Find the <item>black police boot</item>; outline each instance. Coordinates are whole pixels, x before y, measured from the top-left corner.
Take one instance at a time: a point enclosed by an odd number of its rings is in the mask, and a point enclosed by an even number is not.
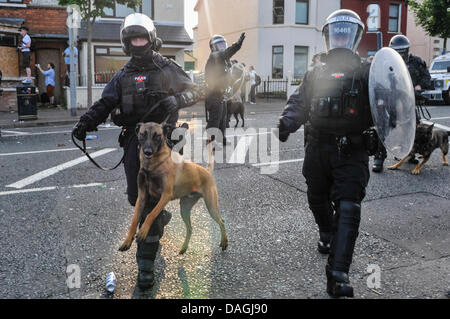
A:
[[[327,292],[333,297],[353,297],[353,288],[350,284],[348,277],[349,269],[352,261],[352,257],[356,240],[358,235],[358,231],[360,220],[360,215],[361,211],[360,204],[354,202],[341,200],[336,209],[336,215],[335,232],[333,236],[328,263],[326,267],[327,281]]]
[[[145,242],[137,243],[136,259],[138,267],[138,276],[137,283],[140,289],[150,289],[154,284],[154,264],[159,246],[159,240],[155,242],[147,242],[148,237]]]
[[[331,296],[336,298],[341,297],[354,297],[353,287],[350,284],[348,274],[342,271],[335,271],[331,270],[331,266],[328,264],[326,265],[327,285],[327,293]]]
[[[144,242],[138,242],[137,245],[136,259],[138,267],[138,276],[137,283],[140,289],[150,289],[154,284],[154,264],[159,246],[159,241],[164,232],[164,226],[170,222],[172,214],[166,210],[162,210],[158,217],[155,220],[151,227],[148,235]],[[145,211],[152,211],[146,208]]]
[[[324,254],[329,254],[331,246],[332,234],[334,233],[330,232],[319,232],[320,240],[319,238],[318,245],[318,249],[319,253]]]
[[[374,159],[374,163],[372,167],[372,171],[377,173],[382,172],[384,163],[384,158],[380,157],[375,157]]]
[[[332,204],[328,201],[328,196],[318,195],[312,193],[308,191],[308,200],[309,206],[313,214],[315,221],[319,228],[319,240],[317,246],[318,251],[322,254],[328,254],[330,250],[331,241],[333,232],[333,219],[334,209]]]

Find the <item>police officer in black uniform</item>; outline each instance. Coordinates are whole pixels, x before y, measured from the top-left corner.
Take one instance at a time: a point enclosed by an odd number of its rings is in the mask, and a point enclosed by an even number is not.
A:
[[[120,35],[123,51],[132,57],[107,85],[103,91],[102,96],[80,119],[72,131],[76,139],[83,140],[86,136],[86,132],[95,130],[100,123],[105,122],[110,113],[115,124],[124,127],[118,141],[125,151],[124,166],[127,182],[128,201],[134,206],[138,196],[137,177],[139,169],[139,157],[138,144],[135,128],[137,123],[151,121],[160,123],[169,117],[168,123],[175,125],[178,117],[178,109],[192,105],[199,99],[199,95],[188,75],[173,61],[165,58],[156,52],[161,44],[161,40],[156,37],[156,30],[151,19],[143,14],[135,13],[126,17],[122,26]],[[137,249],[136,258],[139,272],[137,282],[138,286],[142,289],[148,289],[154,285],[154,263],[164,227],[169,222],[171,215],[168,211],[163,211],[154,222],[145,241],[137,243]],[[144,211],[148,214],[157,204],[159,198],[150,198],[146,204]],[[145,220],[146,214],[142,214],[140,224]]]
[[[390,39],[389,47],[397,51],[401,55],[407,66],[412,80],[413,86],[416,92],[426,89],[431,89],[431,78],[425,62],[419,57],[409,53],[410,43],[407,37],[403,35],[396,35]],[[372,169],[373,172],[382,172],[384,161],[387,156],[386,150],[380,140],[378,150],[374,157],[374,163]],[[408,162],[416,165],[419,161],[413,156]],[[420,121],[420,114],[416,107],[416,120],[418,124]]]
[[[332,297],[353,296],[353,289],[350,284],[348,275],[360,222],[361,202],[365,196],[365,189],[369,180],[368,154],[365,131],[373,125],[372,121],[368,93],[368,78],[370,65],[361,63],[360,57],[355,53],[363,33],[364,25],[354,11],[341,9],[334,12],[327,19],[322,31],[327,51],[323,65],[318,65],[306,74],[302,83],[290,97],[278,123],[279,137],[282,142],[286,141],[289,135],[299,129],[301,125],[305,124],[306,141],[303,174],[306,180],[308,203],[319,229],[318,251],[322,253],[330,253],[326,268],[327,284],[327,291]]]
[[[238,41],[228,48],[227,43],[224,37],[220,35],[216,35],[211,38],[209,43],[211,51],[205,67],[205,79],[207,86],[206,93],[205,106],[207,114],[207,124],[206,129],[213,128],[221,129],[224,145],[226,142],[225,132],[227,121],[227,108],[226,101],[224,101],[224,94],[226,90],[231,84],[231,74],[230,76],[231,64],[230,59],[241,47],[245,37],[245,33],[242,33]],[[209,137],[208,142],[215,140],[215,136],[213,135]]]

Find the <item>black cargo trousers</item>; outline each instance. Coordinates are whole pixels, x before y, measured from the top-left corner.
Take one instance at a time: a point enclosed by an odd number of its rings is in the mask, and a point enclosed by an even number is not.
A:
[[[332,232],[331,252],[328,261],[333,270],[343,271],[348,273],[358,232],[360,221],[360,205],[365,195],[365,189],[369,180],[368,153],[363,143],[353,144],[345,155],[339,150],[335,139],[328,137],[324,139],[308,136],[306,141],[305,156],[302,172],[306,180],[308,202],[320,232]]]
[[[219,92],[215,92],[207,95],[205,100],[205,104],[207,115],[207,122],[206,129],[215,128],[219,129],[222,133],[222,138],[224,142],[226,138],[225,133],[227,122],[227,105],[224,101],[223,93]],[[214,140],[215,136],[210,139]]]

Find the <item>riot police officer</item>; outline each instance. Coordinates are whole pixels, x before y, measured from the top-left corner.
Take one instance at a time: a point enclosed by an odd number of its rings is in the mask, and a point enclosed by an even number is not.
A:
[[[138,122],[150,121],[161,123],[169,116],[169,123],[175,124],[178,117],[178,109],[195,104],[199,97],[188,75],[174,62],[161,56],[157,51],[161,45],[161,41],[156,35],[156,29],[151,19],[143,14],[135,13],[129,15],[125,18],[120,31],[120,37],[123,51],[132,57],[106,86],[102,93],[101,99],[95,102],[81,118],[74,128],[73,133],[77,139],[82,140],[86,137],[86,132],[95,130],[100,123],[105,122],[110,113],[115,124],[123,127],[119,141],[125,152],[124,166],[127,182],[128,202],[134,207],[138,196],[137,179],[139,165],[138,143],[135,128]],[[142,289],[147,289],[153,286],[154,280],[154,262],[165,225],[169,222],[171,215],[167,211],[163,211],[154,222],[145,241],[137,243],[136,258],[139,272],[137,282],[138,286]],[[150,198],[146,204],[144,211],[148,213],[156,206],[158,198]],[[147,215],[141,216],[141,225]]]
[[[317,66],[307,72],[302,83],[290,97],[278,123],[279,137],[282,142],[286,141],[289,135],[305,124],[306,137],[305,156],[302,172],[306,180],[308,203],[319,229],[318,251],[322,253],[330,253],[326,268],[327,284],[327,291],[332,297],[353,296],[353,289],[350,284],[348,275],[360,222],[361,202],[365,196],[365,189],[369,180],[368,155],[364,132],[372,126],[372,122],[368,92],[368,84],[369,64],[362,64],[356,50],[363,34],[364,25],[357,14],[350,10],[341,9],[334,12],[327,19],[322,31],[326,47],[325,64]]]
[[[431,78],[425,62],[419,57],[409,53],[410,43],[409,39],[403,35],[396,35],[390,39],[389,47],[395,50],[401,55],[407,66],[410,74],[414,89],[418,91],[431,88]],[[385,148],[381,142],[379,142],[379,146],[374,158],[374,165],[373,163],[372,171],[377,173],[382,171],[385,158],[388,156]],[[418,160],[414,157],[407,162],[414,164],[418,164]],[[420,114],[416,109],[416,120],[418,124],[420,121]]]
[[[227,116],[227,108],[226,101],[224,101],[224,94],[226,90],[231,84],[231,79],[230,74],[231,64],[230,59],[241,47],[245,37],[245,33],[242,33],[238,41],[228,48],[226,40],[222,35],[216,35],[211,38],[209,44],[211,51],[205,67],[205,80],[207,85],[205,102],[205,106],[207,118],[207,124],[206,129],[213,128],[221,129],[223,138],[223,143],[226,143],[225,133]],[[209,137],[208,142],[215,140],[215,135]]]

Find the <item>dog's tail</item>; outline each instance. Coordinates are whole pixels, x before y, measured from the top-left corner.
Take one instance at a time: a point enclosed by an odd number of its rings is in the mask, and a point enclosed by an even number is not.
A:
[[[207,168],[210,173],[212,173],[214,169],[214,153],[212,144],[214,144],[211,141],[209,144],[208,142],[209,152],[209,160]]]

